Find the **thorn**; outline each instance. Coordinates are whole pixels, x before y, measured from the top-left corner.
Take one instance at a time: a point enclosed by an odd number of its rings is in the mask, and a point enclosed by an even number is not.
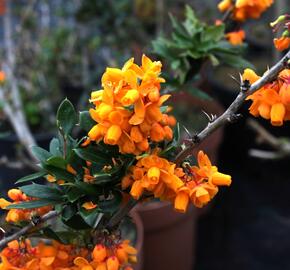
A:
[[[237,80],[233,75],[229,74],[228,75],[240,86],[240,81]]]
[[[188,136],[191,137],[191,134],[188,130],[183,124],[182,126]]]
[[[210,115],[203,110],[202,111],[206,116],[208,119],[211,124],[217,117],[216,115],[210,114]]]
[[[235,123],[243,117],[242,114],[232,114],[234,115],[230,115],[227,120],[231,123]]]

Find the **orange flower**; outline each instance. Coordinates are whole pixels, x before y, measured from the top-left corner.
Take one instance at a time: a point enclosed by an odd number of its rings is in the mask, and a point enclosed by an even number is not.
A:
[[[245,38],[245,32],[243,30],[239,30],[239,31],[230,32],[226,34],[226,37],[233,46],[234,44],[234,46],[242,44]]]
[[[98,123],[88,132],[88,139],[81,145],[85,147],[93,141],[97,141],[104,140],[105,144],[118,145],[121,153],[127,153],[137,155],[149,149],[149,140],[159,142],[165,139],[172,140],[172,133],[171,127],[175,125],[176,120],[174,118],[162,113],[160,107],[171,95],[160,96],[160,84],[164,82],[163,78],[159,77],[162,65],[159,61],[152,61],[143,54],[141,67],[135,64],[133,58],[129,59],[121,69],[115,68],[107,68],[102,77],[102,85],[103,89],[92,92],[90,101],[96,107],[89,110],[92,119]],[[167,121],[164,121],[165,117]]]
[[[282,36],[284,37],[276,38],[274,40],[274,44],[277,50],[279,51],[283,51],[287,49],[288,47],[289,49],[290,43],[290,37],[284,36],[286,37]]]
[[[244,21],[249,18],[255,18],[255,19],[259,18],[261,14],[265,11],[272,5],[273,1],[274,0],[235,0],[237,1],[229,0],[224,0],[219,3],[218,7],[221,12],[225,12],[232,9],[233,16],[232,16],[234,20],[240,21]]]
[[[186,172],[181,168],[176,168],[175,164],[167,160],[156,155],[157,152],[139,159],[136,165],[132,166],[127,174],[122,181],[122,183],[127,189],[131,184],[131,189],[130,193],[133,198],[138,199],[142,196],[143,192],[152,193],[155,197],[174,202],[174,208],[180,212],[185,212],[187,209],[190,201],[198,207],[202,207],[212,199],[216,194],[218,190],[218,186],[229,186],[231,183],[231,176],[218,172],[218,168],[212,165],[208,157],[201,150],[198,154],[198,166],[193,166],[186,169]]]
[[[50,211],[52,207],[48,206],[38,208],[30,209],[12,209],[8,210],[8,212],[6,216],[6,221],[8,222],[12,222],[14,223],[22,221],[30,220],[32,214],[40,215],[41,216]],[[5,199],[1,198],[0,199],[0,208],[2,209],[6,209],[6,207],[10,205],[33,200],[33,198],[27,197],[21,190],[17,189],[10,189],[8,192],[8,197],[14,202],[10,202]]]
[[[279,73],[277,80],[272,82],[265,85],[254,93],[248,96],[247,99],[253,100],[253,102],[249,109],[250,113],[256,117],[260,116],[266,119],[270,119],[272,125],[277,126],[283,125],[283,122],[289,120],[290,104],[290,96],[289,92],[290,88],[290,69],[285,69]],[[244,71],[243,78],[244,80],[248,80],[253,84],[259,77],[252,70],[248,69]]]
[[[4,71],[0,71],[0,83],[3,83],[6,79],[6,75]]]

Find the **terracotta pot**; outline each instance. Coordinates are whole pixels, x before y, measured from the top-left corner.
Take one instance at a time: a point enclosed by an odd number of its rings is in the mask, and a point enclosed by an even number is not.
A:
[[[136,226],[137,232],[137,239],[136,244],[135,246],[138,251],[138,257],[137,255],[138,263],[133,266],[134,270],[142,270],[143,268],[143,256],[144,238],[144,229],[142,221],[138,212],[134,210],[133,209],[130,213],[131,218],[132,216],[133,221]]]
[[[175,212],[173,209],[172,204],[163,202],[152,202],[137,206],[136,211],[139,213],[143,223],[144,229],[144,269],[147,270],[191,270],[193,266],[195,253],[194,246],[196,215],[195,208],[191,208],[184,214]]]

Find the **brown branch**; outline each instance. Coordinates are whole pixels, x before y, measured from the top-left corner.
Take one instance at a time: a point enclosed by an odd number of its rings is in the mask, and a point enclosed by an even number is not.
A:
[[[290,58],[290,49],[287,54],[276,64],[270,69],[258,80],[253,84],[250,87],[246,92],[241,90],[236,98],[224,113],[220,116],[214,121],[208,124],[207,127],[194,137],[193,141],[184,149],[178,154],[175,160],[176,163],[179,164],[187,157],[192,154],[192,152],[196,145],[202,141],[217,129],[226,124],[233,122],[236,118],[236,113],[239,109],[247,97],[248,96],[258,90],[263,86],[268,83],[272,81],[276,78],[280,71],[284,69],[286,65]]]
[[[35,224],[31,223],[29,223],[29,224],[13,234],[4,238],[0,241],[0,249],[4,248],[8,243],[14,240],[18,239],[22,236],[28,233],[31,229],[35,228]],[[57,211],[52,211],[42,216],[38,223],[39,224],[41,224],[53,218],[57,217],[59,213],[55,212]]]
[[[117,226],[124,217],[136,206],[139,201],[132,198],[130,198],[130,199],[124,207],[119,209],[119,211],[117,211],[109,221],[106,227],[108,230],[112,229]]]

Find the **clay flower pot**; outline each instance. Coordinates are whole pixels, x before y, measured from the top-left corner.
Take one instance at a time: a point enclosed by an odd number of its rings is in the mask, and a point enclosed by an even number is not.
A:
[[[195,254],[194,249],[196,214],[195,208],[192,207],[188,209],[187,213],[183,214],[174,211],[172,204],[163,202],[152,202],[138,205],[136,209],[142,220],[144,228],[144,264],[144,269],[157,270],[191,270],[194,263],[194,258]]]
[[[134,270],[142,270],[143,268],[143,256],[144,238],[144,229],[142,221],[138,212],[134,210],[133,209],[130,213],[130,215],[132,218],[134,225],[135,223],[136,229],[136,233],[137,237],[135,247],[138,251],[137,260],[138,258],[137,264],[133,265]]]

